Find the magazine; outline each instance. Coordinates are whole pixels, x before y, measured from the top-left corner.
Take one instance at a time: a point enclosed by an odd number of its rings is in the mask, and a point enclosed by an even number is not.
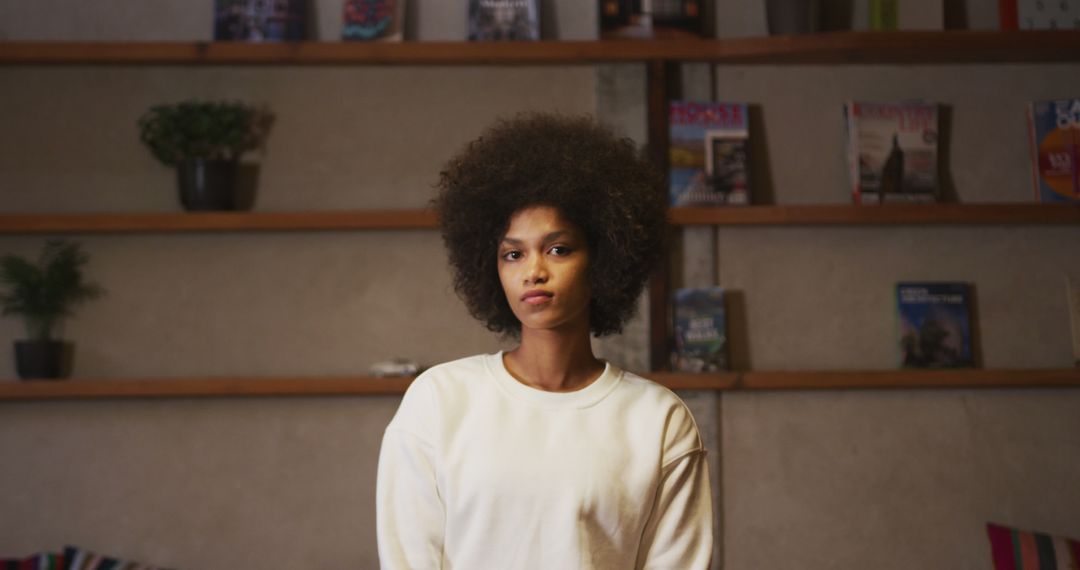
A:
[[[917,283],[897,283],[896,291],[899,327],[899,340],[902,368],[945,368],[974,366],[969,284],[960,282],[939,282]]]
[[[345,0],[343,23],[342,39],[349,41],[376,41],[399,42],[403,40],[403,29],[406,0]]]
[[[599,0],[600,38],[605,39],[636,39],[684,37],[701,37],[707,34],[704,0]]]
[[[652,37],[652,15],[648,0],[599,0],[599,13],[600,35],[601,39],[647,39]]]
[[[724,290],[718,286],[708,288],[686,288],[676,290],[674,300],[674,349],[672,355],[672,368],[677,371],[692,372],[707,372],[727,369],[727,347]]]
[[[468,0],[468,40],[473,41],[524,40],[540,40],[540,31],[539,0]]]
[[[846,104],[844,110],[848,140],[848,157],[854,203],[866,205],[890,203],[922,203],[936,201],[938,193],[938,109],[936,104],[920,102],[864,102],[854,101]]]
[[[1006,12],[1011,14],[1012,19],[1007,28],[1003,17],[1003,29],[1046,30],[1055,29],[1080,29],[1080,1],[1074,0],[1060,0],[1056,1],[1036,0],[1000,0],[1003,4],[1012,3],[1011,7],[1001,8],[1003,16]]]
[[[307,0],[215,0],[214,41],[225,41],[269,42],[278,41],[301,41],[306,38],[307,20]]]
[[[748,105],[744,103],[732,103],[672,101],[669,106],[669,201],[672,206],[710,206],[749,205],[751,201],[750,158],[750,146],[748,122]]]
[[[1080,106],[1080,99],[1065,99],[1053,101],[1042,101],[1029,104],[1028,113],[1029,138],[1034,187],[1038,201],[1052,203],[1080,203]]]

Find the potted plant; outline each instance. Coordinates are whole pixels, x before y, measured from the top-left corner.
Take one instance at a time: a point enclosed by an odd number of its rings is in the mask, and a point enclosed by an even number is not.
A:
[[[78,244],[59,240],[50,240],[45,245],[37,263],[15,255],[0,256],[0,305],[3,315],[14,315],[23,317],[29,339],[15,342],[17,376],[23,379],[43,378],[54,379],[65,376],[64,365],[65,345],[58,337],[63,321],[72,315],[75,307],[104,293],[101,287],[84,280],[82,269],[89,259]]]
[[[167,166],[176,166],[181,202],[185,210],[237,210],[237,173],[239,160],[244,153],[262,147],[274,118],[268,110],[239,102],[212,102],[185,101],[178,103],[153,106],[138,119],[140,137],[155,157]]]

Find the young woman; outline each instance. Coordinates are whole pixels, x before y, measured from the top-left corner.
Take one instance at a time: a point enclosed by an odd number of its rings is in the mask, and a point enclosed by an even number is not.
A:
[[[669,569],[686,570],[708,568],[712,547],[712,514],[705,451],[691,413],[672,391],[594,357],[589,336],[616,333],[633,313],[649,271],[661,253],[666,207],[661,178],[629,142],[588,119],[531,114],[497,123],[445,166],[435,201],[458,292],[473,315],[493,331],[521,340],[514,350],[470,357],[433,367],[414,380],[385,433],[380,455],[377,490],[378,551],[383,569]]]

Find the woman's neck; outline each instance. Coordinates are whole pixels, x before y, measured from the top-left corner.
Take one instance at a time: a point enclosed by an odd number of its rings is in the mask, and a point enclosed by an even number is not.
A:
[[[504,354],[504,364],[511,375],[525,384],[545,391],[562,392],[579,390],[596,380],[604,370],[604,363],[596,358],[592,351],[588,327],[572,330],[544,330],[522,329],[521,344],[515,349]]]

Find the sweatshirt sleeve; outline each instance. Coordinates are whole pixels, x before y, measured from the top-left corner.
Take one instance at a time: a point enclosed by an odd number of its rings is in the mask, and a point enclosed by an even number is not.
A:
[[[637,556],[637,568],[651,570],[669,569],[692,570],[705,570],[710,567],[713,545],[713,521],[711,491],[706,454],[698,429],[688,409],[681,402],[671,409],[666,422],[663,460],[659,481],[650,513],[643,532]]]
[[[385,570],[408,569],[425,570],[441,568],[445,522],[445,509],[437,486],[435,449],[429,437],[425,437],[422,418],[429,418],[430,396],[418,379],[406,394],[397,413],[384,434],[379,458],[376,495],[377,541],[381,568]]]

